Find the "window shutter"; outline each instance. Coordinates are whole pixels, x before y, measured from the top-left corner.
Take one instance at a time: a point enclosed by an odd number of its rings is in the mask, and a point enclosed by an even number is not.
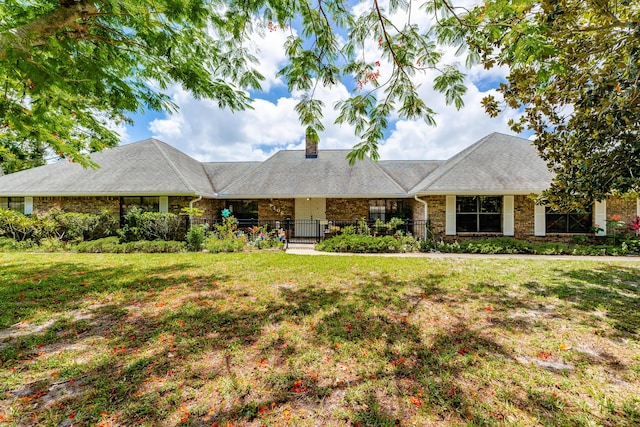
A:
[[[168,196],[159,196],[159,212],[163,213],[167,213],[169,209],[167,208],[169,207],[168,200]]]
[[[546,235],[546,209],[544,205],[540,205],[536,204],[534,207],[534,235],[542,237]]]
[[[446,196],[446,224],[445,229],[446,235],[456,235],[456,196]]]
[[[606,199],[601,202],[595,202],[595,217],[594,222],[604,231],[598,231],[597,236],[607,236],[606,215]]]
[[[514,219],[514,196],[503,196],[503,234],[506,236],[514,236],[515,232]]]

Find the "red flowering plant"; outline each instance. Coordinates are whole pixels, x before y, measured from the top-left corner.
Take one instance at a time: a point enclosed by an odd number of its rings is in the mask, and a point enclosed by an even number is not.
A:
[[[636,218],[631,221],[629,225],[630,229],[634,232],[636,236],[639,236],[640,234],[640,216],[636,216]]]

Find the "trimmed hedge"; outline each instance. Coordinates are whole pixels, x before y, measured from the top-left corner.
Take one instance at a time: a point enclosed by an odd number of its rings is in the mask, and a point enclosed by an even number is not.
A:
[[[73,247],[74,251],[82,253],[131,253],[135,252],[154,253],[172,253],[185,252],[187,248],[186,242],[176,241],[155,240],[151,241],[139,241],[120,243],[117,237],[110,237],[101,239],[79,243]]]
[[[316,249],[320,251],[333,252],[372,253],[388,253],[409,252],[417,250],[417,242],[413,237],[385,236],[375,236],[356,234],[343,234],[324,240],[316,245]]]

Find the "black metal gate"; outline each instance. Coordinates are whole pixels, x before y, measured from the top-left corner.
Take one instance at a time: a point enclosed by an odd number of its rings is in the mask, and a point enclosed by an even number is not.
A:
[[[317,243],[324,237],[327,221],[317,220],[294,220],[287,218],[285,221],[285,227],[287,240],[292,243]]]

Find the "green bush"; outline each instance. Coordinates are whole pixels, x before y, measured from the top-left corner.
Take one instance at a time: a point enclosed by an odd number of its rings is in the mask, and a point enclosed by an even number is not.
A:
[[[33,217],[24,215],[18,212],[12,210],[0,208],[0,237],[8,237],[18,242],[29,240],[33,240],[37,238],[37,225],[35,220]]]
[[[227,237],[222,239],[215,235],[211,235],[205,239],[204,244],[205,249],[209,252],[213,253],[228,252],[238,252],[243,251],[247,240],[242,237]]]
[[[139,241],[120,243],[117,237],[108,237],[91,241],[87,241],[79,243],[73,247],[74,251],[85,253],[130,253],[134,252],[149,253],[176,253],[186,251],[186,242],[161,240],[147,241]]]
[[[117,249],[120,245],[118,237],[107,237],[104,238],[88,241],[81,242],[73,246],[73,250],[83,253],[115,253],[122,252]]]
[[[434,248],[425,244],[420,248],[423,250],[429,250],[434,249],[441,252],[450,253],[500,254],[528,254],[551,255],[571,255],[594,256],[605,255],[618,256],[630,253],[629,247],[623,244],[619,246],[607,245],[570,244],[555,242],[530,242],[506,237],[478,240],[470,240],[462,242],[452,242],[454,243],[440,242],[436,243]]]
[[[128,253],[136,252],[147,253],[177,253],[186,251],[187,247],[186,242],[167,240],[160,240],[146,241],[139,241],[122,243],[121,245],[124,249],[123,252]]]
[[[187,247],[189,251],[201,251],[204,246],[204,242],[206,237],[207,224],[203,225],[193,225],[187,233],[185,237],[187,243]]]
[[[0,252],[17,251],[23,251],[31,249],[36,246],[31,240],[17,241],[9,237],[0,237]]]
[[[58,232],[59,238],[65,241],[77,242],[87,240],[93,240],[109,236],[114,235],[119,226],[118,221],[108,210],[104,210],[99,213],[86,213],[66,212],[60,211],[47,213],[48,216],[52,216],[59,226]]]
[[[63,242],[90,240],[114,234],[118,224],[116,219],[106,210],[99,213],[80,213],[64,212],[58,209],[54,209],[42,214],[25,215],[12,210],[0,209],[0,236],[9,237],[17,241],[31,240],[38,242],[47,239],[57,239]]]
[[[44,252],[57,252],[64,251],[68,249],[68,245],[59,238],[52,237],[48,237],[40,240],[37,249]]]
[[[146,240],[150,241],[157,240],[172,240],[178,238],[182,223],[182,219],[178,216],[172,213],[150,212],[145,212],[138,208],[131,208],[124,217],[124,226],[118,232],[121,241],[128,242]]]
[[[404,239],[391,236],[379,236],[343,234],[324,240],[316,245],[316,249],[321,251],[332,252],[369,253],[389,253],[402,252],[406,251]],[[411,247],[415,247],[414,242]]]

